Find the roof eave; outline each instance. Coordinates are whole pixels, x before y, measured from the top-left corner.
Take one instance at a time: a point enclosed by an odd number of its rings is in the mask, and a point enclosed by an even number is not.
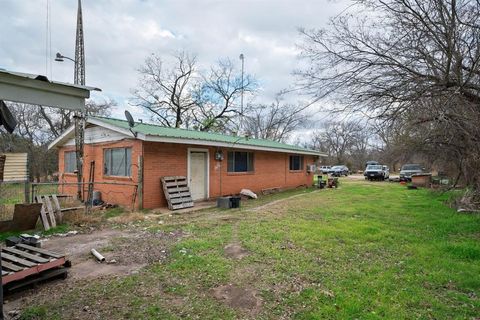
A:
[[[265,147],[259,146],[249,145],[238,143],[229,143],[210,140],[190,139],[180,138],[166,137],[154,135],[140,135],[139,133],[138,138],[145,141],[170,143],[185,144],[219,147],[232,148],[252,150],[264,151],[286,153],[290,153],[307,155],[320,156],[327,156],[320,152],[305,150],[291,149],[283,148]]]
[[[154,135],[150,135],[136,132],[136,138],[133,133],[133,132],[127,129],[119,127],[95,118],[88,118],[86,122],[95,125],[101,126],[106,128],[143,141],[170,143],[183,144],[188,144],[206,146],[220,147],[253,150],[274,152],[298,154],[326,157],[326,153],[319,152],[312,150],[304,150],[281,148],[267,147],[248,145],[240,143],[229,143],[211,140],[190,139],[169,137]],[[72,126],[49,145],[49,149],[60,146],[69,139],[74,127]]]
[[[59,136],[53,141],[48,145],[48,150],[50,150],[54,148],[57,148],[61,146],[65,143],[71,138],[73,132],[74,135],[74,125],[73,125],[68,128]]]

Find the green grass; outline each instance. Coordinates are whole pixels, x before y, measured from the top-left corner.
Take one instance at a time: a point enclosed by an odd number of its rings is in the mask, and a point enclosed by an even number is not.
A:
[[[480,314],[480,215],[460,214],[445,205],[451,195],[433,193],[427,190],[409,190],[397,184],[382,183],[354,182],[343,179],[340,189],[326,189],[316,192],[309,190],[298,190],[246,202],[241,209],[203,211],[197,214],[175,216],[165,221],[164,230],[181,229],[188,233],[187,237],[171,246],[168,262],[150,265],[135,275],[80,284],[56,300],[50,300],[37,306],[30,306],[28,310],[36,310],[36,319],[69,318],[83,305],[95,305],[96,314],[111,319],[174,319],[185,318],[208,319],[227,319],[244,318],[267,319],[289,318],[294,319],[473,319]],[[212,288],[230,283],[257,291],[263,302],[259,314],[250,314],[248,310],[233,309],[212,296]],[[239,261],[226,258],[223,248],[236,238],[251,254]],[[303,194],[254,211],[250,209],[273,200],[280,200],[297,194]]]
[[[14,204],[18,203],[22,203],[25,199],[25,187],[24,183],[0,183],[0,205]]]
[[[51,235],[59,233],[65,233],[69,231],[71,229],[70,225],[66,224],[61,224],[54,227],[53,227],[46,231],[35,230],[25,231],[18,231],[0,232],[0,242],[2,242],[6,239],[11,236],[18,236],[22,234],[28,234],[32,235],[37,234],[43,236]]]
[[[125,212],[124,208],[120,207],[115,207],[117,208],[111,208],[106,210],[105,214],[105,218],[111,218],[116,217],[121,215]]]

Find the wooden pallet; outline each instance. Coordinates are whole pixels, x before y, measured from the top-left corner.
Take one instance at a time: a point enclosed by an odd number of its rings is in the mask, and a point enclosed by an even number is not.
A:
[[[179,209],[193,207],[194,205],[189,187],[188,188],[187,178],[183,176],[168,176],[160,178],[161,180],[165,196],[170,210],[177,210]]]
[[[18,244],[13,247],[6,247],[1,249],[1,261],[2,283],[4,285],[43,273],[45,271],[64,266],[68,267],[70,264],[68,260],[66,260],[65,256],[60,254],[43,249],[24,244]]]
[[[43,204],[40,215],[41,220],[45,230],[48,230],[52,227],[56,227],[57,223],[57,219],[61,223],[63,219],[63,213],[67,211],[72,211],[85,208],[82,206],[67,208],[61,208],[58,198],[63,196],[58,196],[55,194],[50,195],[36,195],[35,199],[37,203],[41,203]]]

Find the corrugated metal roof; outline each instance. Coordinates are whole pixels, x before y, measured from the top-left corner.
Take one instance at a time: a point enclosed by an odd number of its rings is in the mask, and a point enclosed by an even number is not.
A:
[[[1,68],[0,69],[0,73],[8,74],[19,77],[23,78],[27,78],[32,80],[36,80],[50,83],[55,84],[86,90],[93,91],[103,91],[100,89],[95,87],[76,84],[53,81],[48,79],[47,76],[37,74],[33,74],[20,72],[11,71]]]
[[[222,134],[184,129],[166,127],[150,124],[140,123],[136,123],[132,131],[149,136],[156,136],[168,138],[173,138],[189,140],[196,140],[228,143],[238,147],[243,146],[259,147],[279,149],[287,151],[307,152],[314,154],[321,155],[321,153],[317,151],[297,146],[264,139],[257,139],[226,135]],[[90,117],[104,123],[128,130],[130,129],[128,122],[125,120],[103,117]]]

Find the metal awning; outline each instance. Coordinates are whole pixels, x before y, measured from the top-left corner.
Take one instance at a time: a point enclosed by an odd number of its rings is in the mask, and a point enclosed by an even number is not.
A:
[[[41,75],[22,73],[9,71],[4,69],[0,69],[0,100],[3,100],[22,103],[37,105],[56,107],[64,109],[83,111],[85,107],[85,99],[90,98],[90,91],[102,91],[98,88],[71,84],[59,82],[51,81],[45,76]]]

